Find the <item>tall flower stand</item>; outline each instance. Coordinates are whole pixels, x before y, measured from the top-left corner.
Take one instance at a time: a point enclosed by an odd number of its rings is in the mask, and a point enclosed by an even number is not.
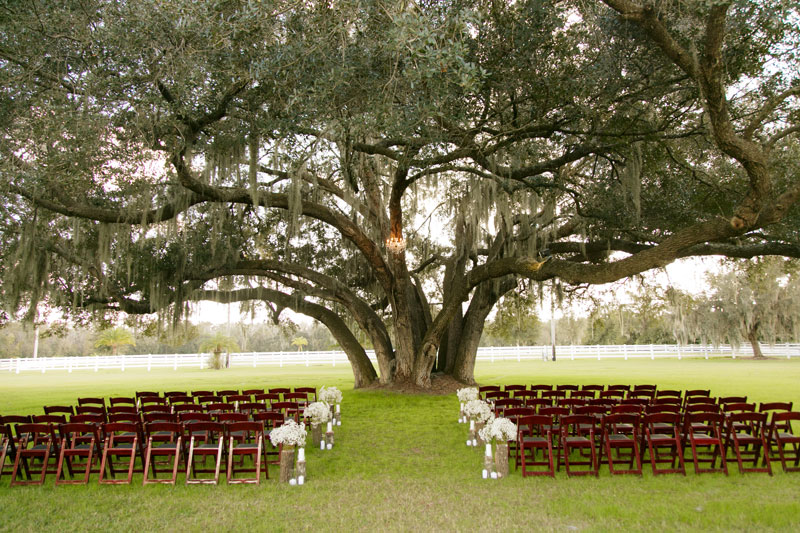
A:
[[[506,478],[509,474],[509,446],[506,442],[496,444],[495,457],[495,469],[498,478]]]
[[[282,445],[280,453],[280,462],[279,483],[288,483],[293,476],[294,466],[295,447],[290,445]]]
[[[313,424],[312,422],[311,427],[312,442],[315,447],[319,447],[322,440],[322,429],[321,424]]]
[[[480,434],[481,429],[483,429],[485,425],[485,422],[478,422],[477,424],[476,422],[475,432],[478,446],[484,445],[485,443],[481,437]]]

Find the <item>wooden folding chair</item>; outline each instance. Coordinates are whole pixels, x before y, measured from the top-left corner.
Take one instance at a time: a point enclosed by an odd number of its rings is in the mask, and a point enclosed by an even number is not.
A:
[[[672,473],[679,473],[686,475],[681,438],[681,415],[676,412],[652,412],[645,415],[642,420],[642,440],[647,443],[653,475]],[[666,463],[670,466],[662,469],[657,465]]]
[[[727,438],[726,449],[732,448],[736,457],[740,473],[753,472],[765,472],[772,475],[769,453],[769,447],[766,435],[768,430],[766,413],[757,413],[750,411],[730,412],[726,417],[727,429]],[[752,456],[752,467],[744,467],[743,456]],[[757,466],[760,457],[763,458],[763,468]]]
[[[684,418],[684,449],[689,444],[696,474],[718,472],[722,472],[728,475],[726,456],[722,434],[722,428],[724,424],[724,415],[712,412],[697,412],[686,414]],[[716,467],[717,457],[721,460],[721,467]],[[702,449],[708,449],[708,453],[701,457]],[[707,468],[700,467],[701,463],[709,463]]]
[[[777,412],[773,414],[772,421],[770,425],[769,441],[776,447],[779,455],[784,472],[796,472],[800,471],[800,436],[794,433],[791,426],[792,422],[800,422],[800,412],[791,411],[793,412]],[[795,466],[787,466],[787,463],[791,464],[792,459]]]
[[[263,449],[263,436],[264,428],[261,422],[249,422],[232,422],[226,425],[228,436],[228,457],[227,480],[228,484],[251,483],[260,484],[261,464]],[[237,472],[254,472],[254,477],[236,477]],[[252,458],[253,466],[249,467],[244,459],[248,456]],[[235,457],[243,458],[241,464],[235,467]],[[242,434],[247,435],[244,439],[238,440]]]
[[[16,428],[21,437],[16,451],[16,455],[11,477],[10,486],[21,485],[42,485],[46,479],[51,452],[58,450],[56,438],[52,424],[44,423],[31,423],[27,424],[18,424]],[[41,468],[38,479],[32,479],[32,464],[37,461],[41,461]],[[18,479],[20,465],[28,480],[23,481]]]
[[[603,452],[605,451],[609,469],[611,474],[635,474],[642,475],[642,465],[639,444],[639,434],[640,416],[636,413],[615,413],[603,417],[601,442],[598,463],[602,463]],[[613,454],[614,450],[630,450],[630,454],[624,459],[628,464],[628,469],[618,469],[617,464],[622,460],[615,461]],[[634,469],[634,460],[637,465]]]
[[[70,422],[59,426],[60,444],[60,450],[56,474],[55,485],[69,484],[87,484],[94,464],[101,455],[100,445],[101,441],[97,424],[91,423]],[[82,479],[73,479],[76,469],[83,467],[84,472]],[[67,480],[64,474],[64,468],[65,462],[70,480]],[[74,462],[74,458],[83,458],[83,462]],[[94,472],[100,472],[96,468]]]
[[[560,418],[560,449],[558,465],[564,464],[567,476],[580,475],[591,475],[598,476],[599,472],[597,459],[595,438],[597,419],[592,415],[565,415]],[[571,459],[572,450],[589,451],[589,457],[585,459]],[[587,466],[587,470],[575,470],[574,466]]]
[[[223,451],[225,440],[225,425],[219,422],[191,422],[185,425],[185,430],[190,442],[187,461],[186,477],[185,484],[218,484],[223,455]],[[209,457],[215,460],[213,468],[208,468],[204,465]],[[203,473],[212,473],[214,478],[202,478],[197,475]],[[202,459],[202,465],[198,466],[196,462],[197,457]]]
[[[144,466],[143,439],[141,425],[137,422],[110,422],[103,425],[103,431],[105,438],[101,462],[99,480],[99,484],[131,484],[137,454]],[[127,458],[127,477],[123,479],[116,479],[116,466],[125,466],[125,462],[119,463],[115,462],[114,458]],[[105,475],[108,469],[108,477]]]
[[[181,424],[174,422],[148,422],[145,426],[147,442],[144,471],[143,484],[175,484],[177,477],[178,468],[182,452],[183,433]],[[159,472],[156,459],[161,456],[166,457],[173,457],[171,477],[167,479],[158,479]],[[152,466],[152,478],[148,477]]]
[[[12,472],[20,439],[22,437],[17,430],[18,425],[32,423],[30,415],[7,415],[0,417],[0,479],[3,474]],[[27,479],[31,479],[26,469],[24,473]],[[8,460],[8,466],[5,465]]]
[[[545,475],[555,478],[555,470],[552,437],[550,430],[552,420],[550,416],[542,415],[529,415],[518,418],[518,436],[517,445],[519,449],[518,460],[515,465],[522,464],[522,477]],[[530,470],[529,467],[546,466],[548,470]],[[536,460],[536,451],[541,451],[543,460]]]

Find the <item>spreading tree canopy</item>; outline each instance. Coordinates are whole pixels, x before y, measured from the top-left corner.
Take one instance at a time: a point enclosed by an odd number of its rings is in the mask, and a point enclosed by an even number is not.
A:
[[[565,286],[611,282],[693,255],[800,255],[797,218],[800,105],[798,7],[788,0],[688,2],[669,0],[542,1],[458,0],[227,0],[57,0],[2,4],[0,20],[0,232],[0,289],[7,312],[34,314],[38,304],[59,307],[79,320],[91,313],[156,314],[175,325],[192,301],[208,300],[266,305],[276,317],[287,307],[327,325],[352,363],[356,387],[379,380],[428,386],[433,369],[472,382],[477,342],[489,311],[509,291],[535,290],[548,279]],[[378,371],[366,356],[364,344],[375,348]]]

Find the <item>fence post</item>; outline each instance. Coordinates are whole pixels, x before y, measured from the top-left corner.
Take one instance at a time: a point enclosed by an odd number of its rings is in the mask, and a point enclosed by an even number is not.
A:
[[[601,358],[601,356],[600,345],[596,345],[597,360],[600,360]]]
[[[16,372],[14,373],[19,374],[20,372],[20,358],[18,358],[15,360],[16,366]]]
[[[281,350],[279,357],[279,366],[282,367],[283,367],[283,353]]]
[[[652,344],[650,344],[650,350],[651,360],[654,360],[654,349]]]
[[[256,368],[257,363],[257,359],[256,352],[252,352],[253,362],[252,366],[254,367],[252,368]]]
[[[149,373],[151,370],[151,366],[152,354],[149,354],[148,352],[147,361],[147,369]]]
[[[68,363],[68,373],[72,373],[72,360],[70,359]]]
[[[681,345],[679,344],[677,344],[677,348],[678,360],[681,360],[682,356],[681,351]]]
[[[178,364],[178,354],[174,354],[174,370],[177,370]]]

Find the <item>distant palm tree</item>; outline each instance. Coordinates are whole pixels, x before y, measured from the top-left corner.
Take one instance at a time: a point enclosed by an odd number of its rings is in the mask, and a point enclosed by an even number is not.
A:
[[[217,369],[230,366],[226,360],[224,366],[220,355],[224,351],[228,354],[239,350],[238,343],[231,337],[221,333],[217,333],[212,336],[207,338],[200,344],[199,348],[201,352],[212,352],[213,356],[211,362],[211,367]]]
[[[129,345],[135,346],[135,340],[133,334],[127,329],[120,327],[109,329],[107,329],[101,332],[95,342],[95,347],[107,347],[112,349],[112,355],[117,355],[120,346]]]
[[[305,338],[301,336],[294,338],[291,343],[293,346],[297,346],[298,350],[298,351],[302,351],[304,346],[308,346],[308,340]]]

